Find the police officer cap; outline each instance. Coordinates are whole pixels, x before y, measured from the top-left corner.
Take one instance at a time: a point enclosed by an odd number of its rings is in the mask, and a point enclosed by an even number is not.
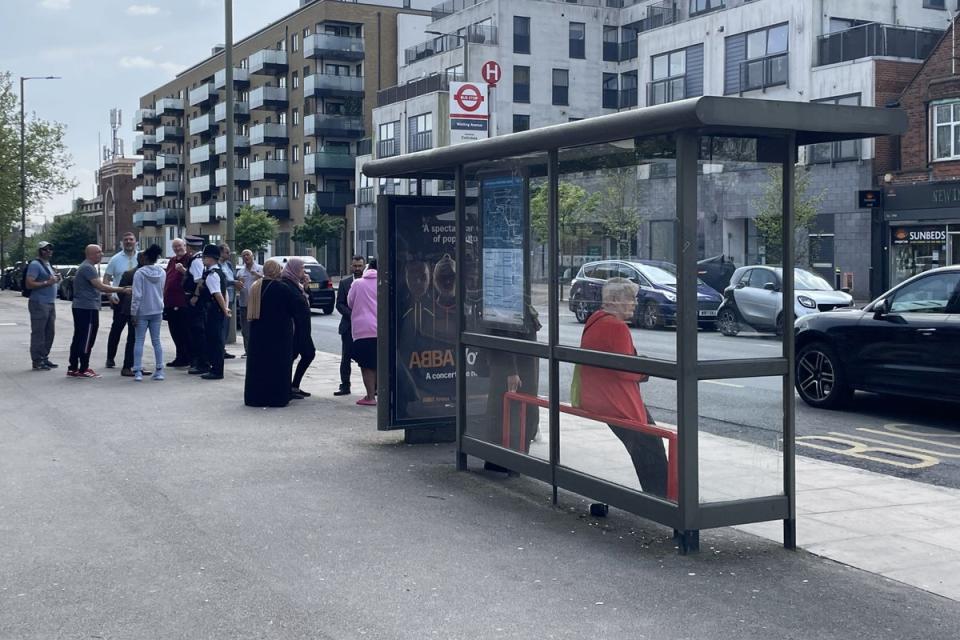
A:
[[[187,245],[197,247],[202,247],[204,244],[204,240],[202,237],[191,235],[185,236],[185,241]]]
[[[207,244],[204,248],[202,253],[203,257],[211,257],[219,260],[221,254],[220,250],[218,246],[214,244]]]

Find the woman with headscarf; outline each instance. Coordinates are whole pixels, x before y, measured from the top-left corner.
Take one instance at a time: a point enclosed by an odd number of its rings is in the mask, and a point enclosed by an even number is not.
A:
[[[291,363],[299,357],[298,363],[290,387],[290,394],[292,399],[300,399],[310,396],[309,392],[302,391],[300,387],[304,374],[314,359],[316,351],[311,334],[311,312],[308,294],[304,291],[304,284],[309,278],[305,272],[303,259],[298,258],[289,258],[282,272],[281,280],[299,301],[293,317],[294,326],[293,345],[291,356]]]
[[[246,363],[246,375],[244,393],[244,401],[247,406],[260,407],[285,407],[290,399],[291,354],[293,349],[293,319],[300,303],[293,291],[281,281],[282,266],[274,261],[267,261],[263,269],[263,278],[257,281],[251,290],[247,308],[250,338]]]

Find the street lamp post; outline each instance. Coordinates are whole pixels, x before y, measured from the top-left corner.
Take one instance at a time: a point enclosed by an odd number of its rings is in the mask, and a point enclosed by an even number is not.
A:
[[[21,227],[20,258],[21,262],[26,262],[26,182],[25,159],[25,112],[24,85],[25,81],[36,79],[48,80],[61,79],[59,76],[31,76],[25,77],[21,76],[19,79],[20,83],[20,179],[21,211]]]

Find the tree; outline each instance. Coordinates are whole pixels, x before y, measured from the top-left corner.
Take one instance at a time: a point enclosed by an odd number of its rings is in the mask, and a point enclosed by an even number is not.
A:
[[[73,163],[64,141],[65,126],[59,123],[41,120],[34,114],[25,124],[24,165],[26,184],[25,196],[27,213],[52,196],[65,192],[76,186],[76,182],[66,175]],[[5,260],[4,252],[10,250],[6,245],[14,234],[2,232],[20,228],[20,130],[19,99],[13,88],[13,80],[10,72],[1,72],[0,77],[0,261]]]
[[[345,224],[344,219],[338,216],[328,215],[321,212],[319,208],[315,205],[305,217],[303,225],[294,226],[292,237],[294,241],[310,245],[319,252],[327,243],[340,237]]]
[[[58,216],[45,232],[46,238],[54,245],[55,259],[58,263],[69,264],[77,264],[83,261],[86,246],[97,242],[96,231],[90,219],[75,211],[69,214]]]
[[[235,232],[236,252],[238,253],[246,249],[250,250],[255,254],[262,252],[272,242],[276,235],[278,227],[278,221],[262,210],[246,205],[239,209],[235,221]]]
[[[606,235],[614,240],[616,247],[617,258],[630,257],[632,242],[636,237],[641,225],[641,220],[637,203],[637,187],[636,168],[632,166],[613,170],[607,175],[605,188],[600,194],[600,204],[597,215],[597,219]]]
[[[759,238],[765,248],[766,263],[771,264],[782,264],[782,245],[783,239],[782,224],[783,182],[780,169],[772,167],[767,169],[768,181],[759,200],[754,203],[758,212],[754,220]],[[798,237],[805,237],[816,218],[819,207],[826,193],[826,189],[815,195],[807,196],[810,180],[810,174],[798,167],[795,171],[795,181],[794,224]],[[805,264],[807,259],[807,243],[797,243],[796,264]]]

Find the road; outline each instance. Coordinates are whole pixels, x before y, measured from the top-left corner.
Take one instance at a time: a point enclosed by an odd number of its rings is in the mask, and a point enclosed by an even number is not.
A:
[[[863,393],[857,393],[850,407],[843,411],[827,411],[810,408],[797,398],[797,441],[800,454],[937,485],[960,488],[960,430],[956,405]],[[782,392],[780,378],[749,378],[702,382],[700,390],[700,424],[702,430],[775,447],[780,439]],[[698,351],[702,360],[721,360],[774,357],[780,353],[781,343],[775,336],[747,332],[734,337],[726,337],[714,332],[699,332]],[[641,387],[645,401],[659,422],[676,422],[676,384],[671,380],[652,379]],[[632,329],[637,352],[654,358],[675,359],[677,334],[671,329],[651,331]],[[315,311],[313,321],[315,345],[322,351],[339,354],[338,313],[328,317]],[[578,346],[583,327],[568,310],[560,309],[560,343]],[[568,401],[573,366],[562,365],[560,385],[562,400]],[[542,395],[548,387],[547,367],[542,365],[539,388]],[[545,325],[539,335],[545,339],[548,330]],[[540,318],[545,319],[548,313],[542,308]]]

